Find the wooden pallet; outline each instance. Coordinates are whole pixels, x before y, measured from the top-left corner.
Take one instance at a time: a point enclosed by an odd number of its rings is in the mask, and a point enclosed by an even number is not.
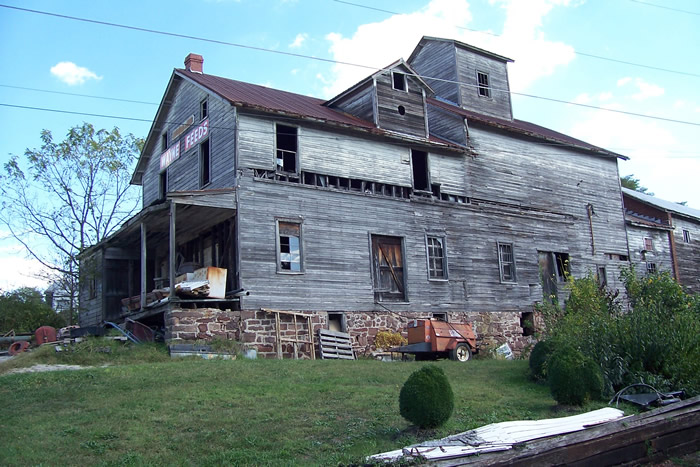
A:
[[[323,329],[319,329],[319,339],[320,355],[322,359],[344,359],[355,360],[355,355],[352,346],[351,334]]]

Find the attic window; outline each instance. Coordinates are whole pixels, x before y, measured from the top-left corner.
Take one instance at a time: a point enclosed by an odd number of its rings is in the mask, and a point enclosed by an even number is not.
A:
[[[392,81],[393,89],[403,91],[407,91],[405,74],[398,72],[392,72]]]
[[[478,90],[479,96],[484,97],[490,98],[491,94],[489,82],[489,77],[487,73],[481,72],[477,72]]]

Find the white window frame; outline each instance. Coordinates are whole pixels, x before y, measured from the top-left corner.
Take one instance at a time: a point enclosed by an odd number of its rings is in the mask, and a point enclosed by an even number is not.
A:
[[[690,231],[686,229],[682,229],[684,243],[691,243],[691,240]]]
[[[478,70],[476,71],[477,91],[479,97],[490,99],[492,97],[491,82],[490,76],[488,73]],[[482,76],[485,77],[486,83],[482,85],[481,78]]]
[[[391,81],[392,89],[405,92],[408,92],[408,85],[407,74],[403,72],[397,71],[392,71],[391,74]],[[394,76],[395,74],[399,74],[403,76],[403,89],[397,88],[395,85],[395,81]]]
[[[427,233],[425,237],[426,255],[428,278],[429,281],[448,281],[448,266],[446,242],[445,236]],[[440,258],[442,262],[442,277],[432,275],[432,271],[437,269],[430,268],[434,258],[430,253],[434,250],[431,247],[431,240],[435,240],[439,243],[442,255]]]

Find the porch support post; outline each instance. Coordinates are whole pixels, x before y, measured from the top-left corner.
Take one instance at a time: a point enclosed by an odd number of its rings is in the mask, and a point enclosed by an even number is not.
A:
[[[169,276],[170,298],[174,297],[175,275],[176,247],[176,240],[175,236],[176,232],[176,202],[171,201],[170,207],[169,224]]]
[[[140,300],[141,308],[144,308],[146,304],[147,272],[146,274],[147,268],[147,241],[146,243],[147,229],[145,223],[141,221],[140,228],[141,242],[140,265]]]

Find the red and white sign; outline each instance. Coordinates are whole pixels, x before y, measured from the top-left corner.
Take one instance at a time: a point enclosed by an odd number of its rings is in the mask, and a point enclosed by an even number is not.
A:
[[[169,165],[180,157],[180,143],[179,141],[173,145],[164,152],[164,153],[160,155],[160,171],[165,170]]]
[[[196,128],[187,134],[184,139],[184,152],[186,152],[193,147],[202,140],[207,137],[208,133],[208,126],[209,122],[207,118]]]

